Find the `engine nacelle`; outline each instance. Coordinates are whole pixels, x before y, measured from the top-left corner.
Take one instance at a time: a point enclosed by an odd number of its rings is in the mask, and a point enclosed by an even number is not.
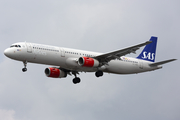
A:
[[[45,69],[45,73],[47,77],[59,78],[63,78],[67,76],[67,73],[57,68],[54,68],[50,67]]]
[[[81,57],[78,59],[78,63],[80,66],[89,67],[98,67],[99,65],[99,61],[95,59],[88,57]]]

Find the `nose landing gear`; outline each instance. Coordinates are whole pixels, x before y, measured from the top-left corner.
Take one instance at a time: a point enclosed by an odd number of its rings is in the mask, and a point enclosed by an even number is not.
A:
[[[27,71],[27,68],[22,68],[22,71],[25,72]]]
[[[26,65],[27,67],[27,61],[23,61],[24,67],[23,69],[22,67],[22,71],[25,72],[27,71]]]

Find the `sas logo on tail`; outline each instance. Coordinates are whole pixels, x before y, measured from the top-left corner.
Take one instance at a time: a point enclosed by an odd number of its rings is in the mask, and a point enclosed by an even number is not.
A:
[[[152,52],[147,53],[146,51],[144,52],[143,53],[143,57],[141,58],[145,59],[154,60],[155,56],[155,53],[150,53]]]

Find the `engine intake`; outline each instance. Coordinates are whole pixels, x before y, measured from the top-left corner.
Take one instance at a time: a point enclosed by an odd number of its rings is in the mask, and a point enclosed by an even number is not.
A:
[[[63,78],[67,77],[67,73],[57,68],[54,68],[50,67],[45,69],[45,73],[47,77],[59,78]]]
[[[98,67],[99,65],[99,61],[95,59],[88,57],[81,57],[78,59],[78,63],[80,66],[89,67]]]

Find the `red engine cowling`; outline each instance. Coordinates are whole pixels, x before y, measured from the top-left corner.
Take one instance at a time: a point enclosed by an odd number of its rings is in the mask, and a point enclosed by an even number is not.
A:
[[[50,67],[45,69],[45,73],[47,77],[59,78],[63,78],[67,76],[67,73],[57,68],[54,68]]]
[[[89,67],[98,67],[99,65],[99,61],[95,59],[88,57],[81,57],[78,59],[78,63],[80,66]]]

